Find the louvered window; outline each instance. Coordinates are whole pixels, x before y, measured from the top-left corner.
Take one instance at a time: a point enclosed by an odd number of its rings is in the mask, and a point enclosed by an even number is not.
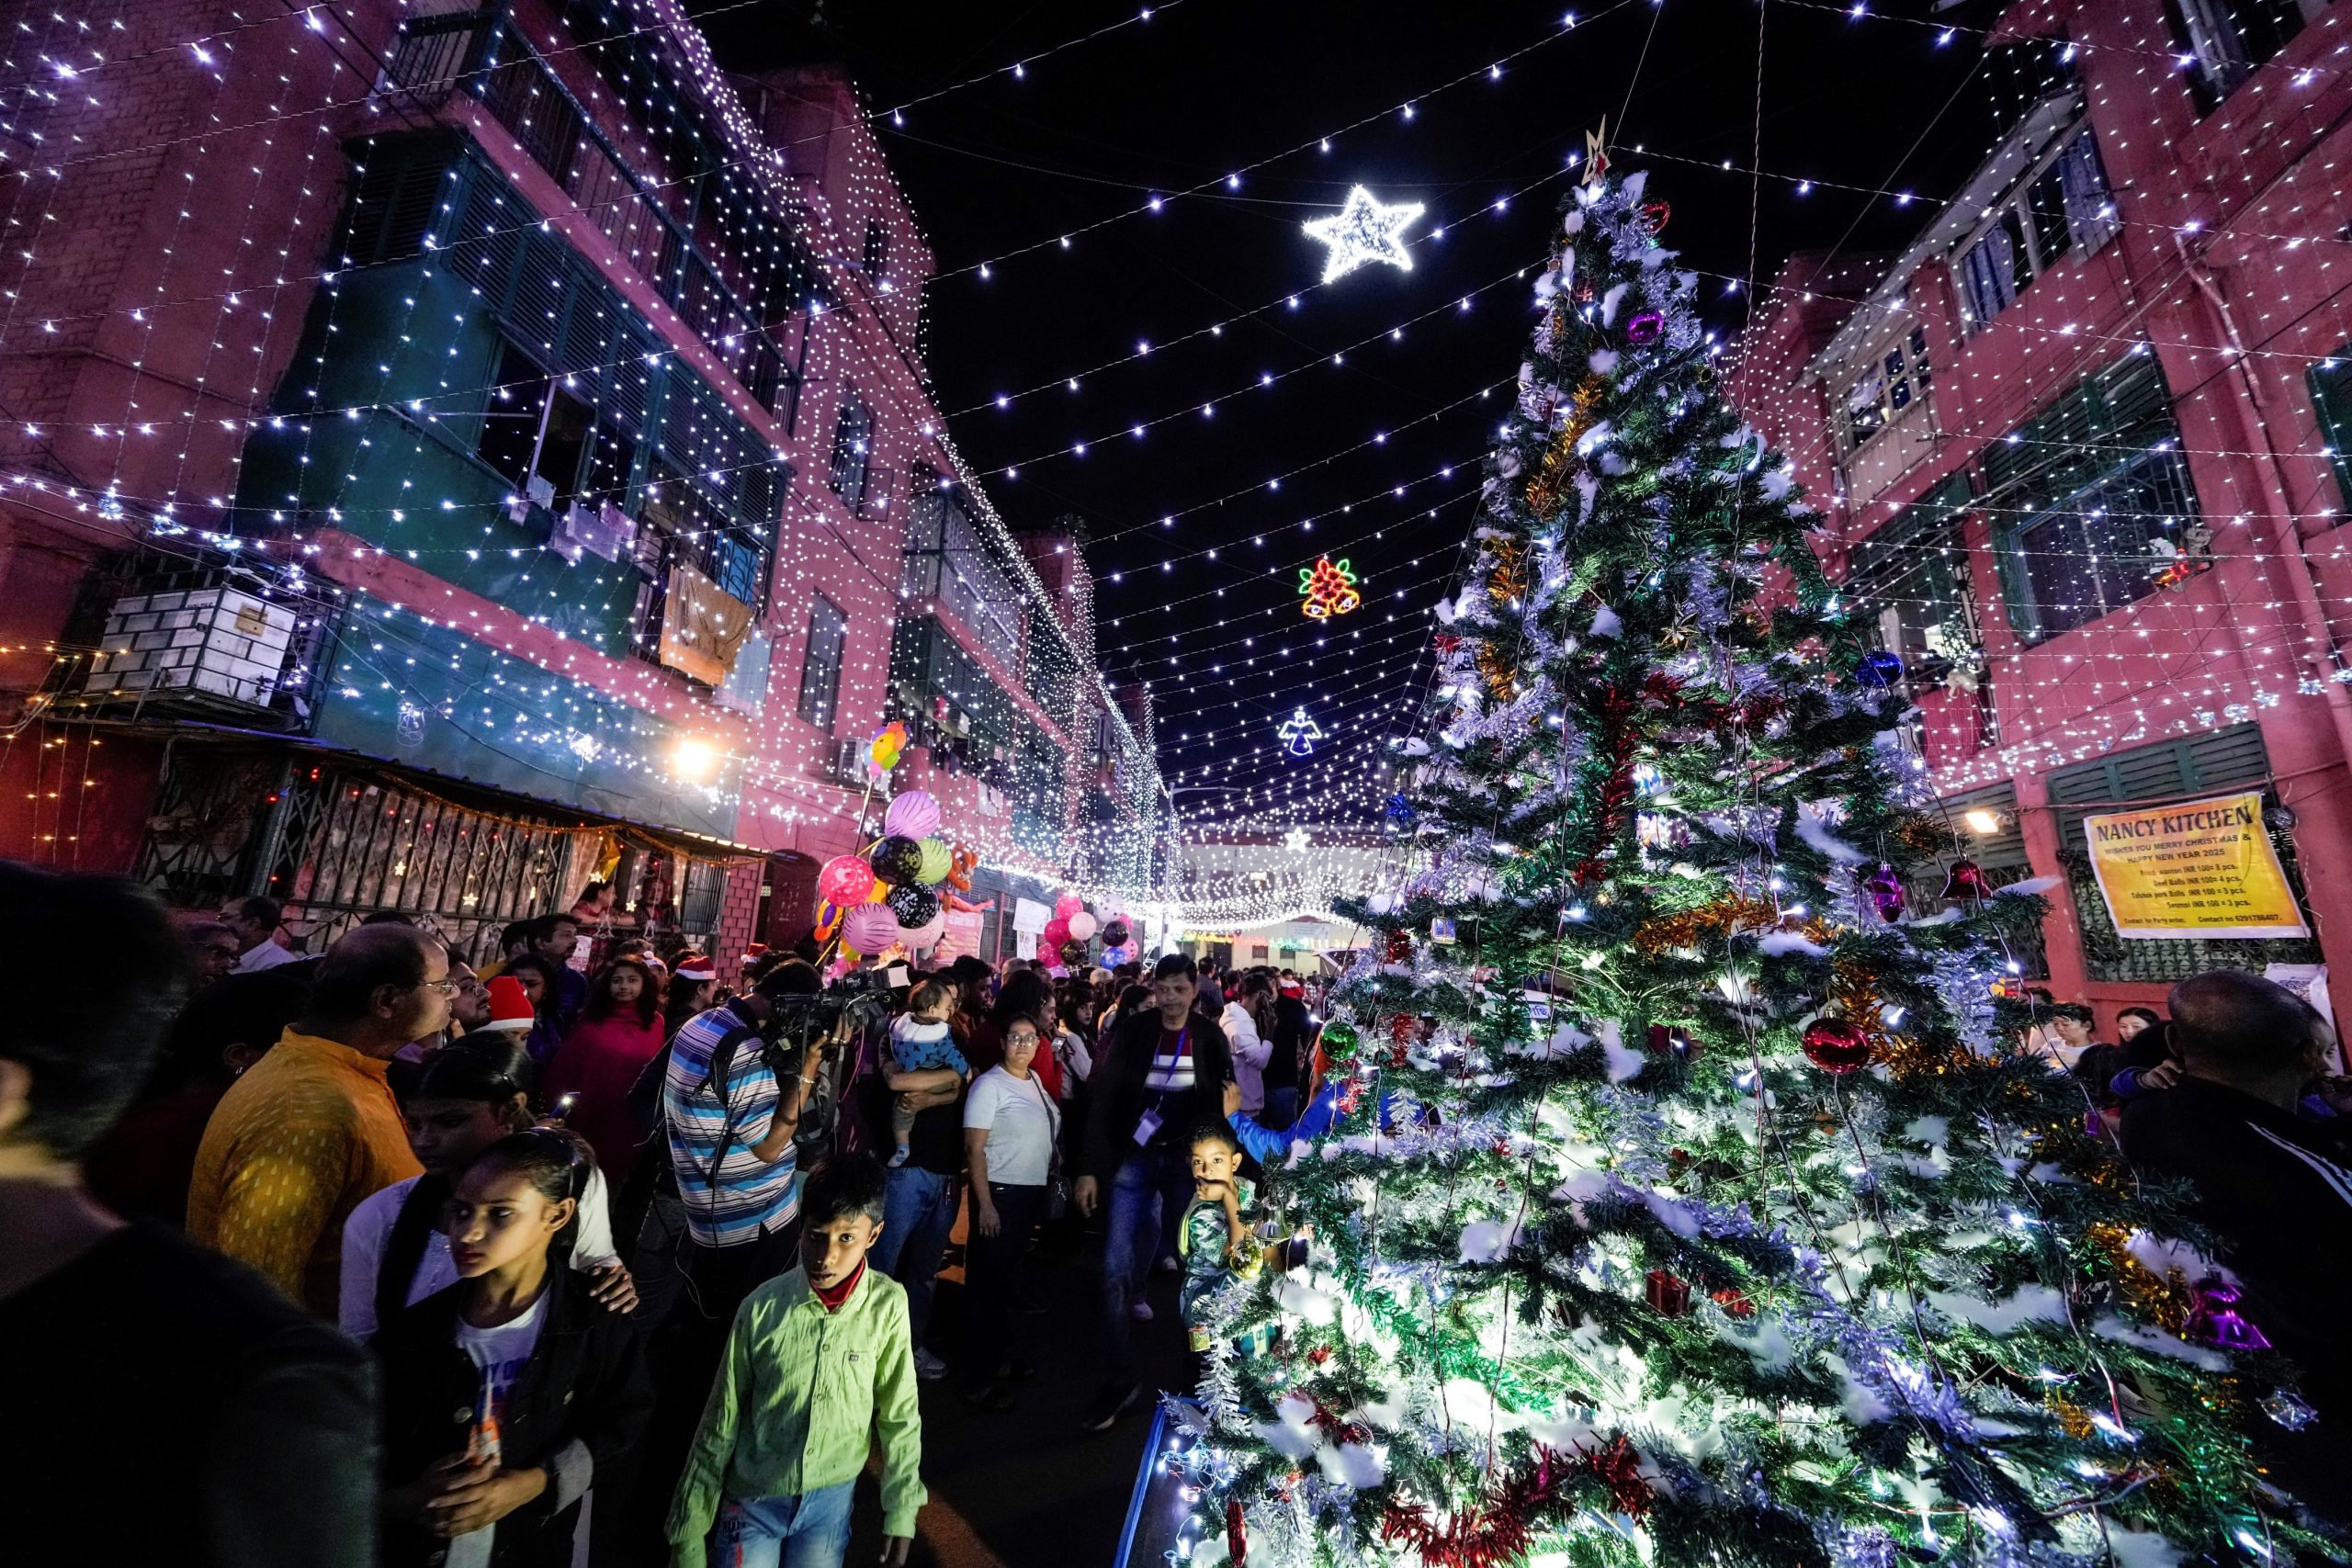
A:
[[[1880,626],[1880,645],[1901,655],[1908,667],[1932,657],[1950,660],[1956,649],[1973,649],[1978,641],[1975,606],[1960,520],[1971,499],[1967,476],[1955,473],[1855,546],[1840,589],[1852,604]],[[1915,668],[1914,673],[1935,678],[1935,671]]]
[[[368,145],[356,171],[341,249],[345,265],[373,265],[421,254],[456,184],[449,176],[456,155],[455,144],[443,136],[381,138]]]

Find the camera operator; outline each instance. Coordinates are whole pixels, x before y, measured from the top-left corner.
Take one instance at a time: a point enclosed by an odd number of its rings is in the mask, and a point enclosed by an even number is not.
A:
[[[680,1028],[670,1045],[662,1091],[663,1120],[685,1232],[678,1260],[695,1314],[725,1329],[743,1298],[757,1285],[794,1266],[797,1243],[797,1134],[839,1034],[833,1017],[819,1015],[820,977],[814,968],[786,953],[759,966],[749,993],[695,1016]]]

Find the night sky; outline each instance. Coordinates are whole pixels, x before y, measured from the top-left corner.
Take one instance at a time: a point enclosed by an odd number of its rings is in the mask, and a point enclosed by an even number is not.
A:
[[[1839,184],[1943,197],[1977,164],[1991,141],[1982,33],[1999,14],[1994,2],[1872,4],[1867,15],[1798,0],[1588,0],[1569,30],[1557,6],[1335,0],[1178,0],[1137,23],[1046,53],[1136,14],[1136,5],[830,5],[814,28],[803,0],[699,0],[720,58],[736,70],[820,56],[842,62],[877,111],[985,77],[876,120],[883,145],[946,274],[930,289],[925,351],[951,434],[1015,528],[1077,513],[1090,532],[1105,674],[1151,682],[1162,766],[1187,818],[1327,823],[1377,812],[1385,738],[1409,727],[1429,678],[1430,611],[1455,573],[1484,456],[1532,323],[1531,284],[1585,135],[1606,114],[1619,169],[1649,168],[1648,195],[1673,209],[1664,240],[1703,273],[1710,311],[1728,332],[1743,318],[1751,247],[1766,281],[1792,250],[1889,251],[1918,231],[1932,204],[1826,188]],[[1299,225],[1337,209],[1352,185],[1428,210],[1408,232],[1414,270],[1374,265],[1322,287],[1326,249]],[[1353,563],[1363,607],[1322,626],[1300,615],[1299,570],[1323,552]],[[1303,706],[1325,736],[1309,759],[1286,755],[1275,730]],[[1751,163],[1767,172],[1751,226]]]

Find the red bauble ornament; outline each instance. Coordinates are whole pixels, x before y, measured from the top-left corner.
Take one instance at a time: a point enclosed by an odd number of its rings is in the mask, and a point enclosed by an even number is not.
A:
[[[1233,1568],[1246,1568],[1248,1541],[1242,1506],[1238,1498],[1230,1498],[1227,1502],[1226,1515],[1228,1557]]]
[[[1711,1297],[1732,1317],[1744,1319],[1754,1315],[1757,1311],[1752,1302],[1742,1292],[1731,1287],[1723,1287],[1711,1292]]]
[[[1696,1052],[1695,1043],[1686,1030],[1654,1023],[1648,1026],[1645,1040],[1649,1050],[1653,1055],[1688,1061]]]
[[[1390,930],[1386,939],[1385,949],[1386,957],[1389,962],[1408,962],[1414,953],[1411,933],[1403,927]]]
[[[1982,868],[1972,860],[1959,859],[1951,864],[1941,897],[1953,901],[1980,900],[1993,897],[1995,890]]]
[[[1665,1269],[1651,1269],[1645,1277],[1645,1299],[1650,1308],[1671,1318],[1685,1315],[1690,1312],[1690,1287],[1687,1282]]]
[[[1671,213],[1670,205],[1664,201],[1652,201],[1645,204],[1642,209],[1643,227],[1653,236],[1660,232],[1669,220]]]
[[[1836,1076],[1849,1073],[1869,1066],[1873,1055],[1873,1043],[1862,1030],[1847,1019],[1823,1016],[1805,1026],[1801,1037],[1801,1046],[1807,1059],[1816,1066]]]

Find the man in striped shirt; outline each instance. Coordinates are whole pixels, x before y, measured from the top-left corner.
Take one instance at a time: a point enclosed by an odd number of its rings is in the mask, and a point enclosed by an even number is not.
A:
[[[663,1084],[663,1119],[686,1228],[680,1265],[691,1280],[701,1314],[724,1326],[751,1289],[794,1266],[798,1229],[795,1136],[830,1042],[811,1045],[803,1071],[780,1077],[766,1059],[762,1037],[775,1021],[780,998],[816,995],[822,987],[815,969],[786,955],[757,977],[752,992],[699,1014],[682,1025],[671,1043]]]

